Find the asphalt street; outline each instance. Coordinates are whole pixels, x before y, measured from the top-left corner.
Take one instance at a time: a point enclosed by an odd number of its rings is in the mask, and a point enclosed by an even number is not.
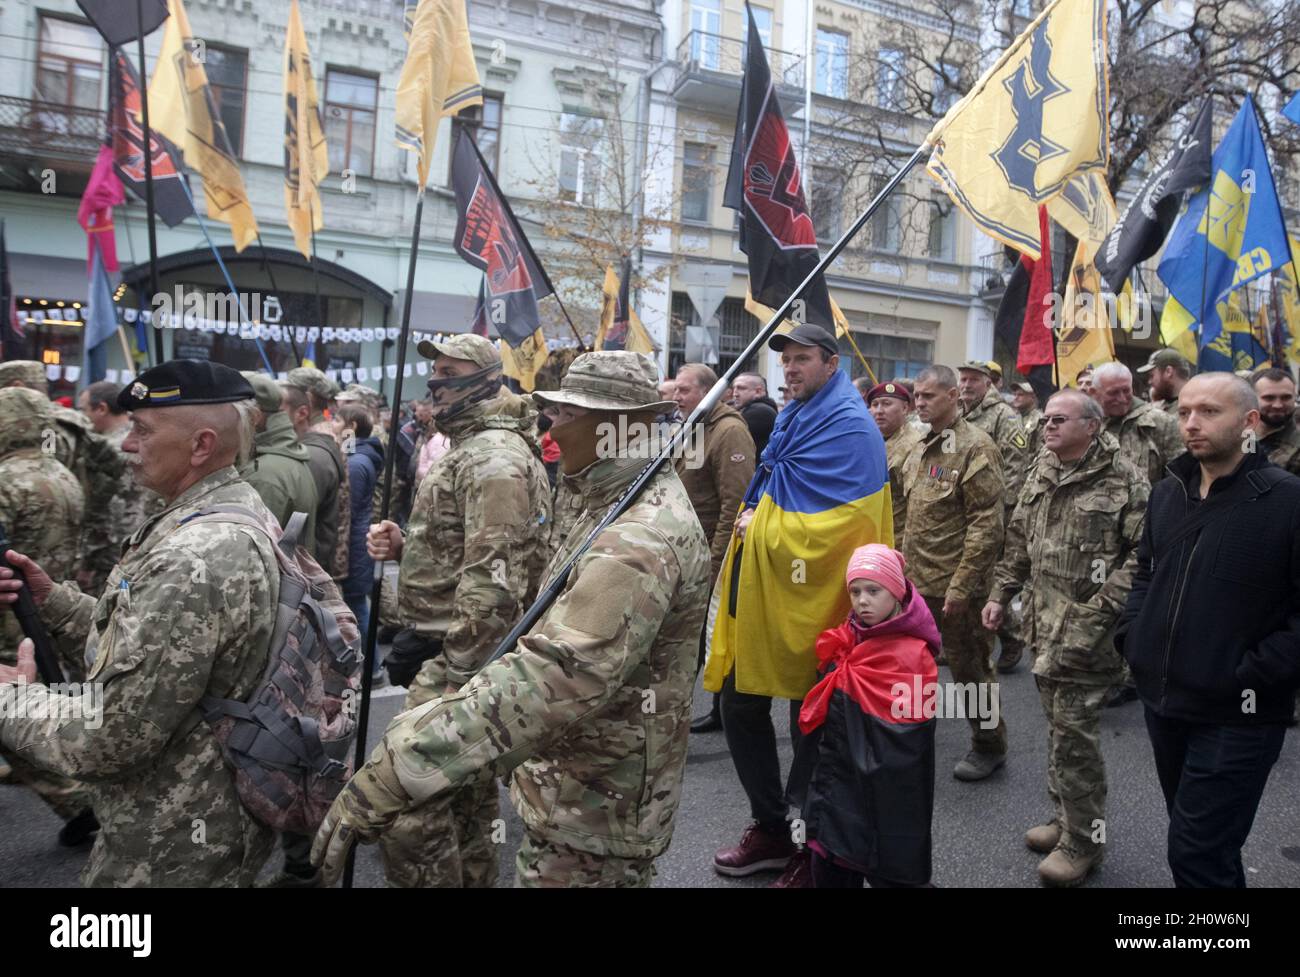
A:
[[[936,807],[934,817],[934,882],[941,887],[1037,887],[1037,855],[1024,848],[1022,833],[1050,813],[1045,790],[1045,725],[1031,675],[1024,664],[1002,682],[1002,710],[1008,726],[1010,749],[1008,765],[984,783],[968,784],[953,780],[950,769],[967,751],[968,729],[965,719],[941,719],[937,734]],[[1103,734],[1109,783],[1108,852],[1104,863],[1087,884],[1101,887],[1166,887],[1173,884],[1165,861],[1166,819],[1139,703],[1105,711]],[[738,880],[719,877],[712,869],[713,852],[737,841],[748,820],[748,809],[721,733],[692,736],[680,811],[671,848],[657,863],[657,887],[762,887],[775,877],[770,874]],[[55,838],[60,822],[35,796],[19,786],[0,786],[0,886],[75,886],[86,852],[58,848]],[[1300,741],[1293,729],[1273,771],[1244,854],[1249,886],[1300,888]],[[500,799],[509,830],[501,852],[501,885],[512,884],[520,827],[503,788]],[[369,741],[374,743],[403,700],[385,688],[374,700]],[[382,886],[382,873],[375,848],[361,848],[357,869],[357,886]],[[782,702],[772,712],[779,731],[787,730],[787,710]],[[788,770],[790,755],[788,736],[782,736],[783,770]],[[708,695],[698,691],[697,716],[707,708]]]

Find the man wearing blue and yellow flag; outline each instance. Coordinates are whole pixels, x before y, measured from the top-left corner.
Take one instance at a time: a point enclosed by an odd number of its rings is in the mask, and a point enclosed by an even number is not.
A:
[[[1187,330],[1200,324],[1199,371],[1229,371],[1252,368],[1267,356],[1252,335],[1248,318],[1235,311],[1231,293],[1259,277],[1281,269],[1292,261],[1284,223],[1252,99],[1248,96],[1213,156],[1211,184],[1193,197],[1171,237],[1157,272],[1171,294],[1160,321],[1163,342],[1170,345]]]
[[[807,865],[791,838],[771,713],[771,698],[791,700],[791,735],[797,737],[799,704],[816,679],[815,641],[822,631],[843,622],[850,608],[842,577],[853,549],[872,542],[893,545],[892,508],[884,441],[847,374],[840,372],[836,341],[827,330],[807,322],[769,340],[769,347],[780,354],[785,381],[794,402],[780,413],[749,488],[720,577],[717,620],[704,676],[705,689],[722,693],[723,730],[740,780],[750,802],[753,821],[736,847],[718,851],[714,867],[721,875],[746,876],[762,870],[788,869],[778,885],[801,886],[807,879]]]

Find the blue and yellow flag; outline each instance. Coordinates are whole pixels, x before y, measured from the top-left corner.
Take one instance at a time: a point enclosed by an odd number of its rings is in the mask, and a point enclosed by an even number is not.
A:
[[[1075,179],[1095,169],[1104,175],[1108,162],[1107,0],[1053,0],[926,137],[934,147],[927,169],[961,210],[983,231],[1037,260],[1040,256],[1039,207],[1043,205],[1079,237],[1091,237],[1086,228],[1103,204],[1094,181]],[[1069,207],[1055,208],[1048,204],[1069,187],[1073,198]]]
[[[808,401],[795,403],[781,411],[745,498],[745,507],[756,509],[743,545],[734,538],[720,576],[719,609],[704,677],[705,689],[718,692],[734,665],[738,691],[793,700],[802,699],[815,680],[815,642],[822,631],[842,623],[850,610],[844,573],[854,548],[874,541],[893,546],[891,499],[884,441],[847,375],[839,371]]]
[[[1291,261],[1284,222],[1252,98],[1248,97],[1213,155],[1210,185],[1193,196],[1169,241],[1156,273],[1170,291],[1161,322],[1162,340],[1171,345],[1187,330],[1200,324],[1199,367],[1200,371],[1249,369],[1255,358],[1248,322],[1243,327],[1227,301],[1230,293],[1258,277],[1281,269]]]

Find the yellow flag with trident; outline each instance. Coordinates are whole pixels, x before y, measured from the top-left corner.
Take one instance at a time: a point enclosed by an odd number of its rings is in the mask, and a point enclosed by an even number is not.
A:
[[[465,0],[405,0],[405,27],[408,49],[397,84],[396,99],[396,141],[398,146],[418,153],[418,185],[422,193],[427,182],[439,121],[442,117],[455,115],[466,107],[482,104],[482,90],[470,38]]]
[[[1057,220],[1067,222],[1049,203],[1066,189],[1076,175],[1106,169],[1109,159],[1107,29],[1107,0],[1053,0],[930,132],[926,141],[935,147],[926,168],[954,202],[981,230],[1036,260],[1040,257],[1039,206],[1047,205]]]
[[[294,235],[296,246],[305,259],[311,259],[311,235],[324,226],[318,186],[328,173],[328,151],[320,113],[318,95],[305,34],[300,15],[298,0],[291,1],[287,32],[284,65],[285,138],[285,195],[288,224]]]

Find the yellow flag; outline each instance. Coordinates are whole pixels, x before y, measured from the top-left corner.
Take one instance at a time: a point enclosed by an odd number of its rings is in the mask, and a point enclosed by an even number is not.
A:
[[[291,0],[284,60],[285,136],[285,195],[288,224],[294,235],[296,246],[306,260],[311,258],[311,234],[323,227],[322,210],[318,187],[328,173],[328,151],[319,106],[318,95],[305,33],[300,16],[298,0]]]
[[[440,117],[454,115],[466,107],[482,104],[482,91],[470,39],[465,0],[419,0],[418,5],[407,0],[405,29],[408,48],[396,89],[396,141],[398,146],[418,153],[418,184],[421,190],[426,186]]]
[[[1095,169],[1104,171],[1108,163],[1107,0],[1053,0],[926,137],[935,148],[926,169],[980,229],[1037,260],[1040,254],[1039,208],[1064,191],[1074,176]]]
[[[1103,294],[1103,283],[1093,264],[1084,240],[1080,239],[1074,256],[1071,275],[1067,284],[1056,341],[1057,373],[1059,386],[1072,385],[1077,374],[1086,367],[1098,365],[1116,359],[1111,326]]]
[[[1296,266],[1300,258],[1300,241],[1291,236],[1289,243],[1293,260],[1281,268],[1275,280],[1277,288],[1282,320],[1287,334],[1285,339],[1287,359],[1293,363],[1300,362],[1300,269]]]
[[[208,217],[230,225],[236,251],[241,251],[257,237],[258,229],[237,162],[208,84],[201,53],[201,44],[196,44],[181,0],[169,0],[169,13],[156,66],[148,91],[151,127],[181,148],[187,166],[201,175]]]
[[[604,350],[606,338],[614,329],[618,311],[620,294],[622,286],[618,277],[611,265],[607,265],[602,290],[602,308],[598,331],[592,347],[596,350]],[[631,307],[628,301],[626,334],[621,345],[612,346],[612,348],[655,355],[656,348],[635,311]]]
[[[1085,247],[1086,258],[1090,263],[1118,219],[1117,207],[1109,190],[1103,170],[1090,170],[1072,177],[1060,193],[1046,204],[1049,215],[1059,223]]]
[[[543,367],[549,357],[546,340],[540,327],[533,335],[527,339],[517,348],[512,348],[503,340],[498,340],[502,363],[503,374],[517,380],[524,391],[531,392],[535,389],[536,375]]]

